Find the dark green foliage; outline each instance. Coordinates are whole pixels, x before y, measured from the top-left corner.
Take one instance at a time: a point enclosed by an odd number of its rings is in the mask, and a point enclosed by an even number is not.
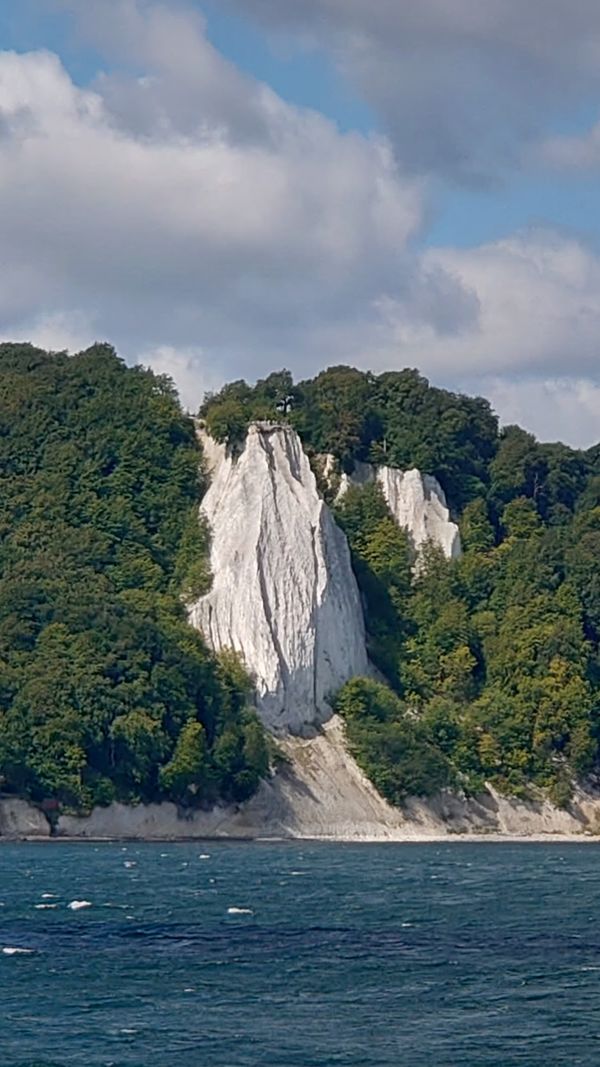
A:
[[[259,380],[252,389],[243,380],[227,384],[217,395],[208,394],[199,413],[205,420],[208,431],[216,440],[236,445],[242,441],[247,427],[251,421],[278,421],[286,418],[296,400],[297,394],[290,372],[284,370],[273,373],[263,380]]]
[[[349,539],[356,573],[364,597],[371,656],[401,699],[404,718],[394,713],[392,732],[382,726],[381,716],[363,710],[356,722],[340,697],[354,751],[365,769],[388,797],[402,794],[402,785],[392,784],[392,766],[404,767],[400,737],[408,710],[412,730],[417,722],[429,747],[420,759],[429,767],[431,746],[451,767],[450,781],[473,793],[488,779],[507,792],[523,793],[531,782],[545,789],[557,803],[567,803],[572,781],[598,772],[600,657],[600,484],[595,451],[587,455],[560,445],[539,445],[531,435],[513,426],[501,435],[499,450],[483,452],[478,494],[464,507],[460,521],[464,555],[457,563],[445,560],[440,550],[426,545],[412,578],[410,548],[403,533],[394,527],[380,490],[372,486],[348,491],[335,512]],[[407,372],[388,381],[401,407],[403,386],[414,401],[417,381]],[[402,459],[389,430],[385,453],[374,459]],[[411,455],[418,456],[419,436],[416,430]],[[412,735],[406,751],[416,752]]]
[[[39,799],[54,798],[79,810],[115,799],[147,801],[170,797],[182,803],[209,802],[219,797],[234,799],[251,794],[267,767],[262,732],[248,706],[249,682],[239,665],[210,654],[199,635],[187,625],[180,595],[195,596],[209,588],[207,531],[198,524],[201,458],[192,422],[183,416],[170,381],[138,367],[129,370],[108,345],[98,345],[73,357],[45,353],[26,345],[1,345],[0,354],[0,788]]]
[[[478,497],[466,506],[461,517],[460,532],[463,549],[468,552],[474,552],[479,554],[488,552],[495,545],[495,535],[494,528],[490,520],[487,505],[484,499]]]
[[[497,420],[486,400],[453,393],[432,387],[416,370],[388,372],[374,380],[375,404],[384,428],[383,442],[374,441],[372,455],[376,462],[384,462],[403,469],[418,467],[422,472],[436,475],[454,506],[459,508],[479,494],[487,483],[489,463],[496,451],[498,429]]]
[[[403,794],[405,779],[392,780],[396,761],[405,769],[405,747],[427,766],[433,749],[451,765],[453,780],[468,790],[479,789],[487,778],[508,791],[522,792],[531,781],[547,789],[558,802],[567,803],[571,779],[596,772],[598,762],[600,658],[600,445],[584,453],[561,444],[543,444],[515,425],[499,431],[496,418],[486,401],[434,388],[414,369],[375,375],[339,365],[295,386],[285,371],[286,406],[269,397],[263,381],[253,388],[238,382],[208,400],[202,412],[210,422],[234,399],[244,426],[253,418],[287,419],[297,429],[312,457],[321,489],[332,502],[336,492],[322,478],[320,455],[333,453],[341,470],[350,471],[357,460],[419,470],[437,476],[460,523],[464,556],[450,564],[431,545],[425,548],[413,581],[410,544],[395,526],[379,489],[373,486],[349,491],[336,506],[336,518],[347,534],[365,607],[370,656],[404,703],[382,721],[372,714],[346,715],[354,747],[363,765],[388,796]],[[430,747],[416,750],[413,734],[417,720]]]
[[[559,443],[551,444],[539,444],[532,435],[516,426],[503,428],[497,453],[490,466],[490,503],[499,516],[506,505],[517,498],[527,498],[531,500],[542,519],[549,524],[556,525],[568,522],[581,494],[585,490],[591,470],[590,460],[585,454]]]
[[[407,582],[405,557],[380,571],[378,586],[370,568],[371,535],[383,520],[371,488],[348,493],[348,509],[339,509],[356,559],[356,572],[367,602],[367,619],[377,661],[401,698],[369,683],[357,689],[352,682],[342,690],[337,705],[346,718],[349,740],[360,764],[389,799],[402,795],[407,774],[404,751],[413,775],[415,759],[439,785],[440,768],[431,761],[433,749],[449,769],[446,782],[476,793],[487,779],[506,792],[522,794],[531,782],[547,790],[556,803],[567,804],[572,780],[594,773],[598,760],[598,642],[600,583],[600,509],[579,513],[569,526],[545,526],[530,498],[515,498],[504,507],[501,544],[495,546],[483,501],[475,501],[464,510],[465,552],[460,562],[448,562],[434,546],[425,547],[413,582]],[[396,616],[392,610],[398,588],[402,589]],[[414,730],[418,736],[428,747],[417,747]],[[427,792],[427,780],[420,780],[420,791]]]
[[[294,386],[288,371],[282,371],[250,387],[243,381],[226,386],[219,394],[207,398],[200,411],[210,431],[221,440],[237,441],[250,421],[259,419],[288,420],[298,431],[307,449],[314,453],[332,453],[348,471],[355,460],[370,460],[405,469],[415,467],[437,476],[455,506],[459,507],[485,490],[488,479],[488,466],[497,449],[498,423],[487,401],[433,388],[415,369],[386,373],[378,376],[346,366],[329,367],[314,379],[301,382]]]
[[[355,678],[336,697],[356,757],[384,795],[394,803],[411,793],[429,793],[446,786],[476,792],[489,780],[507,792],[523,794],[533,782],[562,806],[569,802],[573,780],[598,773],[600,658],[600,445],[584,453],[559,444],[541,444],[518,426],[499,430],[487,401],[435,389],[414,370],[375,375],[339,365],[295,386],[288,371],[276,372],[252,387],[238,380],[207,399],[200,412],[213,436],[237,448],[252,420],[287,421],[297,428],[317,470],[327,452],[348,472],[359,459],[437,475],[460,524],[465,555],[453,563],[428,544],[416,567],[408,536],[395,525],[378,486],[351,489],[334,507],[347,535],[365,606],[370,656],[391,685]],[[201,461],[192,423],[182,415],[170,382],[140,368],[127,369],[109,346],[99,345],[71,359],[21,344],[0,347],[0,786],[37,799],[53,798],[79,809],[116,799],[170,799],[185,805],[247,799],[267,772],[273,753],[249,703],[249,679],[234,655],[213,656],[186,622],[182,602],[209,588],[208,533],[197,520]]]
[[[371,441],[381,435],[382,427],[375,410],[373,391],[374,377],[354,368],[340,366],[328,368],[311,381],[304,381],[299,384],[291,416],[294,425],[307,445],[317,453],[330,453],[350,468],[353,460],[367,458]]]
[[[347,535],[352,553],[354,568],[363,593],[370,655],[373,661],[391,682],[399,686],[398,646],[406,630],[405,619],[411,587],[412,555],[406,533],[397,526],[391,517],[381,489],[378,485],[369,485],[363,488],[351,487],[336,507],[336,517]]]
[[[403,702],[383,684],[367,678],[355,678],[344,686],[336,697],[336,711],[344,718],[349,746],[357,761],[376,786],[381,794],[392,803],[397,804],[410,795],[429,795],[453,783],[452,767],[439,747],[434,742],[431,732],[423,721],[412,715]]]

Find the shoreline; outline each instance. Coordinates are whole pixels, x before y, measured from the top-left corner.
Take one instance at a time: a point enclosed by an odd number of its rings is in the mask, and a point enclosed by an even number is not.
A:
[[[289,761],[262,783],[252,798],[243,804],[216,806],[208,809],[183,809],[172,802],[127,805],[116,801],[106,807],[95,807],[88,814],[48,813],[24,798],[0,797],[0,842],[5,841],[143,842],[176,843],[227,841],[336,843],[341,844],[440,844],[458,842],[493,843],[594,843],[600,841],[600,793],[578,787],[568,807],[557,809],[543,794],[526,799],[503,796],[490,783],[480,795],[468,798],[445,790],[432,797],[407,797],[402,807],[392,807],[365,776],[346,748],[343,724],[335,715],[313,739],[286,738],[281,744]]]
[[[476,833],[461,833],[410,835],[402,838],[330,837],[237,836],[173,837],[92,836],[41,835],[8,835],[0,837],[0,846],[7,844],[87,844],[91,845],[106,844],[178,844],[195,845],[204,843],[219,844],[259,844],[366,845],[389,846],[435,844],[544,844],[600,844],[600,835],[583,832],[579,834],[542,833],[538,834]]]

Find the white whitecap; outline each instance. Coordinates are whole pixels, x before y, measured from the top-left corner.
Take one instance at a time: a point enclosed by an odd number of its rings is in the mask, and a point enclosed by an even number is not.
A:
[[[92,905],[91,902],[86,900],[72,900],[67,906],[69,910],[76,911],[93,906]]]
[[[227,914],[233,915],[244,914],[254,914],[253,910],[249,908],[241,908],[233,906],[227,909]]]
[[[198,858],[202,860],[206,860],[210,859],[210,855],[208,854],[200,854]]]
[[[57,897],[57,894],[51,893],[44,893],[40,895],[43,900],[54,899]]]
[[[31,954],[35,951],[31,949],[19,947],[7,946],[2,948],[2,953],[7,956]]]
[[[55,909],[59,906],[55,903],[43,903],[34,905],[36,910],[44,910]]]

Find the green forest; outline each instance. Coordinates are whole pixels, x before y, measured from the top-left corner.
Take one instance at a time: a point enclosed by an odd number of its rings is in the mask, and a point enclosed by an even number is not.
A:
[[[329,368],[314,379],[295,384],[287,370],[273,374],[253,387],[236,381],[205,401],[201,413],[213,435],[234,444],[254,419],[285,419],[297,429],[309,454],[333,453],[341,469],[350,470],[357,459],[436,475],[462,531],[463,557],[450,563],[435,546],[427,546],[416,572],[407,535],[395,525],[379,487],[352,488],[335,507],[336,518],[347,534],[365,606],[370,656],[387,683],[364,678],[351,680],[336,696],[336,708],[345,719],[348,741],[358,761],[383,795],[396,804],[409,794],[430,794],[445,786],[476,794],[488,780],[504,793],[525,796],[532,785],[542,788],[557,805],[567,805],[575,782],[597,771],[600,730],[600,445],[583,452],[560,444],[542,444],[516,425],[501,428],[487,401],[434,388],[414,369],[375,375],[344,366]],[[321,485],[332,504],[335,493]]]
[[[0,790],[80,811],[117,799],[128,802],[170,799],[184,805],[243,800],[252,794],[269,766],[269,744],[250,704],[251,682],[233,655],[213,656],[186,620],[183,598],[208,588],[207,537],[198,522],[198,503],[202,493],[201,456],[192,420],[183,414],[171,381],[139,367],[128,368],[109,345],[97,345],[73,357],[43,352],[29,345],[0,344]]]
[[[199,413],[215,438],[238,448],[251,421],[288,421],[298,432],[320,478],[318,456],[331,452],[342,472],[360,460],[430,473],[439,479],[461,530],[463,557],[450,563],[433,545],[426,546],[417,566],[406,533],[395,525],[379,487],[353,488],[336,504],[334,485],[319,483],[348,539],[365,609],[369,650],[379,678],[354,678],[333,698],[355,757],[379,789],[392,802],[448,787],[474,795],[488,782],[515,796],[539,786],[559,805],[568,804],[575,780],[588,778],[598,770],[600,658],[600,446],[582,452],[560,444],[541,444],[518,426],[500,427],[487,401],[432,387],[415,369],[374,375],[341,365],[297,384],[285,369],[251,386],[240,380],[207,397]],[[247,799],[268,772],[274,750],[252,707],[252,681],[233,653],[214,654],[186,621],[185,601],[209,589],[208,533],[198,521],[198,505],[206,486],[193,420],[182,412],[172,381],[141,367],[128,367],[108,344],[98,344],[74,356],[45,352],[25,343],[0,346],[0,791],[82,812],[116,799],[128,802],[171,800],[184,807]]]

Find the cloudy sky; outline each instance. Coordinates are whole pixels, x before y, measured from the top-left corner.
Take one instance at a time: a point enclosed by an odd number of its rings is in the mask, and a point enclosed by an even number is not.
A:
[[[544,438],[585,445],[600,439],[600,9],[596,0],[311,0],[2,0],[0,7],[0,336],[76,350],[96,339],[111,340],[128,361],[143,361],[172,375],[189,407],[228,378],[255,378],[284,365],[300,377],[342,361],[377,370],[417,365],[434,383],[489,396],[504,422],[518,421]]]

